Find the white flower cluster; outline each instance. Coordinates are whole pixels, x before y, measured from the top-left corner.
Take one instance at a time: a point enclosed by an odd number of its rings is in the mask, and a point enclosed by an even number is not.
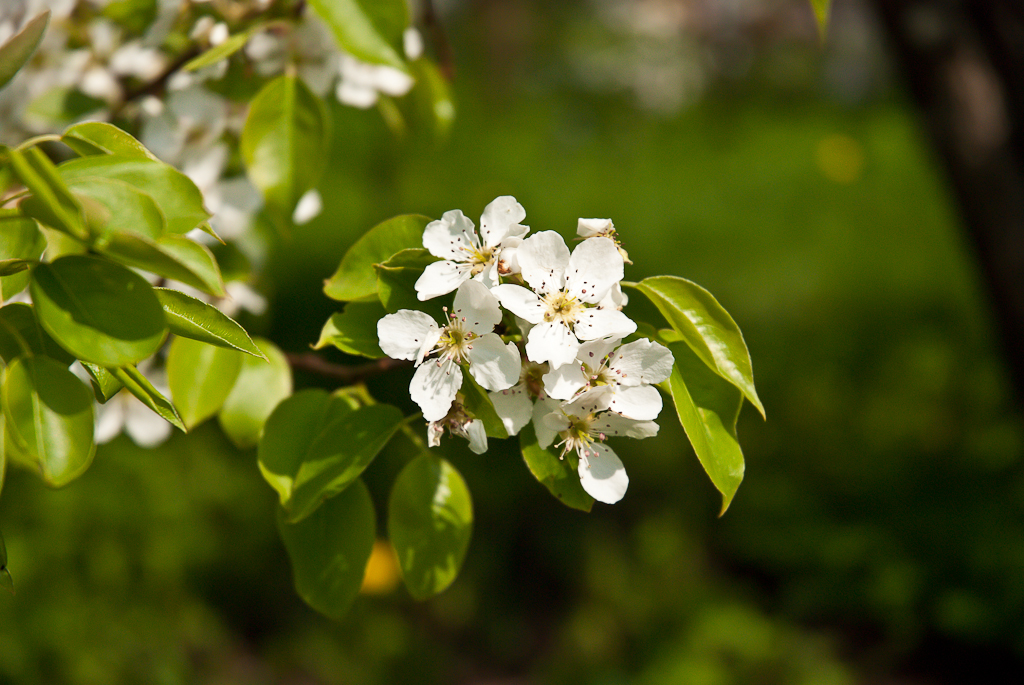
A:
[[[444,428],[469,440],[471,450],[482,454],[488,447],[483,423],[466,406],[462,389],[464,368],[483,387],[509,435],[517,435],[531,420],[541,448],[555,445],[578,456],[578,471],[583,489],[600,502],[613,503],[622,498],[629,484],[625,469],[605,440],[613,436],[644,438],[657,434],[655,420],[662,408],[662,397],[653,385],[668,379],[674,361],[668,348],[643,338],[622,345],[622,340],[636,331],[636,324],[621,311],[627,300],[620,287],[625,262],[610,220],[580,219],[577,231],[582,241],[571,253],[560,235],[550,230],[528,235],[523,206],[510,196],[501,196],[486,206],[478,230],[460,210],[451,210],[425,227],[423,246],[441,260],[428,265],[414,286],[422,302],[455,291],[454,306],[440,325],[426,313],[404,309],[380,319],[377,328],[381,349],[392,358],[415,361],[417,368],[409,389],[427,421],[429,444],[437,445]]]

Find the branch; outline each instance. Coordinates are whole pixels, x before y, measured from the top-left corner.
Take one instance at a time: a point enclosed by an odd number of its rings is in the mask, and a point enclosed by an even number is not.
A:
[[[445,78],[449,83],[453,82],[455,67],[454,58],[452,49],[443,26],[440,21],[432,0],[424,0],[423,5],[423,19],[424,27],[430,31],[431,41],[434,47],[440,69]]]
[[[202,52],[198,46],[192,46],[166,67],[162,73],[152,80],[141,84],[125,92],[121,100],[111,108],[110,119],[115,119],[128,104],[146,95],[157,94],[163,89],[169,79],[187,63]]]
[[[292,369],[311,373],[351,384],[362,381],[369,377],[397,368],[402,368],[411,365],[409,361],[392,359],[387,357],[367,363],[351,366],[329,362],[314,354],[309,352],[300,354],[286,353],[286,358]]]

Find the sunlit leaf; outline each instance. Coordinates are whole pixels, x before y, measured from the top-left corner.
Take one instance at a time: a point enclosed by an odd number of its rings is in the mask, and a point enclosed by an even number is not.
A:
[[[437,304],[431,301],[425,302],[418,300],[414,286],[426,266],[438,260],[425,249],[421,247],[402,250],[383,263],[374,266],[377,273],[378,283],[377,291],[380,300],[388,312],[395,312],[401,309],[418,309],[422,311],[437,310]]]
[[[7,40],[0,48],[0,90],[6,85],[29,59],[36,49],[46,30],[50,16],[50,11],[48,10],[39,14],[32,19],[16,34]]]
[[[46,357],[22,357],[10,364],[5,371],[2,392],[2,402],[7,429],[18,445],[32,461],[39,474],[47,484],[56,487],[64,485],[81,475],[91,463],[96,447],[93,441],[93,406],[92,395],[80,379],[58,362]]]
[[[240,150],[250,179],[263,194],[267,207],[279,221],[289,222],[299,199],[317,183],[326,165],[329,149],[329,115],[323,102],[296,76],[284,75],[268,83],[252,100],[240,141]]]
[[[296,591],[308,605],[330,618],[340,619],[348,610],[359,591],[374,543],[376,532],[375,513],[369,493],[362,481],[358,480],[343,492],[330,499],[309,516],[297,523],[287,523],[285,510],[279,510],[278,527],[291,562]]]
[[[257,444],[267,419],[279,403],[292,393],[292,378],[291,369],[284,354],[269,341],[256,338],[254,342],[265,356],[265,360],[251,356],[244,356],[238,377],[218,415],[219,422],[226,435],[240,448],[250,447]]]
[[[315,349],[321,349],[329,344],[348,354],[365,356],[374,359],[387,356],[380,350],[376,326],[378,321],[389,312],[376,300],[349,302],[342,312],[332,315],[323,328]]]
[[[552,448],[543,449],[539,446],[532,422],[523,428],[519,435],[520,444],[524,460],[533,476],[542,484],[558,499],[569,507],[587,512],[591,511],[594,500],[582,487],[575,463],[575,455],[571,452],[563,458]]]
[[[225,295],[222,278],[215,259],[208,248],[183,236],[175,235],[166,235],[154,240],[130,233],[117,233],[109,236],[107,242],[98,248],[101,253],[124,264],[184,283],[201,291],[217,296]]]
[[[764,417],[765,412],[754,387],[749,351],[738,326],[732,318],[710,293],[693,282],[674,276],[658,276],[642,280],[637,286],[656,306],[672,327],[707,366],[736,386]]]
[[[340,301],[360,300],[375,295],[377,291],[377,278],[374,265],[383,263],[402,250],[412,248],[422,248],[423,231],[431,219],[420,215],[401,215],[385,221],[372,228],[348,249],[334,275],[325,282],[324,292],[327,296]]]
[[[170,400],[163,396],[135,366],[128,366],[121,368],[109,369],[113,376],[130,392],[144,404],[172,425],[187,433],[186,428],[175,407]]]
[[[487,391],[483,389],[469,373],[463,375],[463,383],[459,392],[463,395],[465,408],[474,416],[483,422],[487,436],[503,440],[509,436],[501,418],[497,413]]]
[[[179,291],[167,288],[153,288],[165,313],[170,331],[176,335],[204,342],[208,344],[238,350],[261,359],[265,359],[261,350],[238,323],[213,306]]]
[[[34,220],[16,217],[0,219],[0,264],[6,265],[0,276],[0,303],[22,291],[29,283],[30,275],[27,269],[38,260],[46,245],[45,239]]]
[[[75,359],[63,349],[46,333],[37,320],[32,306],[24,303],[13,303],[0,308],[0,356],[8,364],[21,355],[40,355],[52,357],[67,366]]]
[[[443,591],[453,582],[461,567],[471,536],[473,516],[470,494],[462,476],[449,462],[425,451],[406,465],[396,479],[389,499],[388,522],[389,537],[397,554],[404,581],[411,595],[418,600],[427,599]]]
[[[402,56],[402,35],[409,22],[408,8],[405,0],[310,0],[310,4],[331,29],[339,45],[347,52],[365,62],[390,66],[405,71],[407,67]]]
[[[90,377],[91,383],[96,400],[101,403],[106,403],[124,387],[120,380],[109,370],[105,367],[87,362],[80,362]]]
[[[9,160],[16,176],[33,194],[21,201],[21,207],[26,214],[54,228],[80,239],[86,239],[88,235],[81,205],[68,188],[57,169],[44,153],[34,146],[22,151],[14,149],[8,150]]]
[[[80,359],[109,367],[133,364],[151,355],[159,349],[167,331],[163,310],[151,286],[140,276],[127,268],[96,257],[74,255],[60,258],[49,264],[40,264],[34,269],[30,288],[38,319],[47,332],[64,348]]]
[[[154,240],[165,233],[166,221],[159,207],[152,196],[121,180],[98,177],[84,177],[67,182],[68,188],[78,196],[88,198],[107,211],[86,213],[91,233],[97,236],[98,247],[102,249],[108,240],[120,233],[136,235]]]
[[[185,426],[190,429],[214,415],[219,411],[230,392],[239,374],[243,355],[236,350],[211,345],[184,337],[175,337],[170,346],[166,366],[168,382],[173,402]]]
[[[670,379],[661,385],[669,391],[675,405],[679,419],[702,465],[715,486],[723,495],[722,515],[727,510],[743,478],[745,468],[743,455],[736,436],[736,425],[744,397],[735,386],[711,371],[687,344],[675,343],[670,345],[675,361]]]
[[[61,140],[80,155],[85,156],[101,154],[107,154],[118,155],[125,158],[132,158],[156,160],[155,156],[136,139],[121,129],[106,122],[91,121],[74,124],[62,133]]]

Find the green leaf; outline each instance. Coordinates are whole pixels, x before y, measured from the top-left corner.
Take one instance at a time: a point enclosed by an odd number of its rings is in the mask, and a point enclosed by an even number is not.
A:
[[[240,150],[250,179],[263,194],[268,208],[277,220],[287,226],[301,196],[314,187],[326,166],[329,146],[329,115],[323,102],[297,77],[284,75],[268,83],[252,101],[240,140]]]
[[[62,178],[69,183],[82,178],[99,176],[123,181],[150,195],[160,208],[167,222],[167,231],[174,234],[184,234],[199,226],[212,216],[204,207],[201,192],[189,178],[169,165],[148,158],[112,154],[87,156],[71,160],[60,165],[58,170]]]
[[[101,253],[121,263],[181,282],[215,296],[225,296],[222,279],[216,261],[208,248],[183,236],[175,235],[166,235],[154,241],[141,236],[128,233],[118,233],[110,236],[105,244],[97,247]]]
[[[136,363],[156,352],[163,342],[167,328],[162,308],[153,290],[143,278],[125,267],[91,256],[74,255],[60,258],[49,264],[40,264],[34,269],[30,288],[38,319],[47,332],[64,348],[80,359],[109,367],[118,367]]]
[[[387,311],[393,313],[401,309],[438,309],[435,302],[424,303],[417,298],[414,286],[426,266],[438,260],[424,248],[411,248],[400,251],[383,263],[374,265],[378,280],[377,287],[378,296]]]
[[[102,154],[118,155],[124,158],[131,158],[157,160],[157,158],[135,138],[121,129],[109,123],[94,121],[75,124],[65,130],[61,137],[62,142],[82,156],[88,156]]]
[[[469,372],[465,372],[463,376],[463,383],[460,389],[463,399],[464,407],[474,416],[483,422],[487,436],[498,439],[504,439],[509,437],[502,420],[495,410],[487,391],[479,385]]]
[[[736,436],[736,425],[744,397],[736,387],[711,371],[686,344],[676,343],[669,346],[675,360],[672,376],[661,386],[667,389],[673,400],[681,423],[694,448],[696,454],[715,487],[723,494],[723,504],[720,515],[727,510],[743,478],[745,461]]]
[[[292,524],[286,522],[284,509],[279,511],[278,527],[291,562],[296,591],[309,606],[335,620],[340,619],[348,610],[360,589],[376,535],[375,513],[368,490],[360,480],[342,493],[330,499],[314,513],[300,522]]]
[[[38,260],[47,244],[35,220],[18,217],[0,219],[0,263],[5,265],[4,272],[0,274],[0,303],[22,291],[28,285],[30,278],[28,268]]]
[[[50,11],[48,10],[39,14],[32,19],[16,34],[7,40],[0,48],[0,90],[6,85],[29,59],[39,44],[46,30],[50,16]]]
[[[399,428],[403,417],[398,409],[390,405],[376,404],[355,410],[328,424],[316,437],[307,449],[295,478],[291,496],[285,506],[289,522],[296,522],[308,516],[327,499],[346,489],[367,467]]]
[[[173,289],[165,288],[153,288],[165,313],[170,331],[179,336],[196,340],[212,345],[238,350],[266,361],[266,357],[241,326],[214,306]]]
[[[332,315],[323,328],[319,340],[313,349],[321,349],[329,344],[348,354],[364,356],[373,359],[381,358],[386,356],[380,349],[376,326],[378,321],[388,313],[377,299],[372,301],[350,302],[344,308],[343,312]]]
[[[110,369],[111,374],[127,389],[144,404],[171,424],[186,433],[186,428],[173,404],[159,392],[141,372],[134,366],[125,366],[127,367]]]
[[[433,134],[435,138],[442,139],[447,135],[455,118],[455,108],[450,85],[436,65],[428,59],[423,58],[409,64],[416,83],[413,89],[397,103],[405,115],[405,119],[411,128]]]
[[[187,72],[195,71],[214,64],[229,57],[243,48],[250,38],[257,32],[264,29],[263,23],[249,27],[247,30],[232,35],[222,42],[199,55],[185,64],[182,69]]]
[[[831,0],[811,0],[811,4],[817,21],[820,39],[824,42],[826,38],[830,11]]]
[[[82,207],[72,194],[59,174],[58,170],[42,151],[35,147],[24,150],[8,149],[8,156],[16,177],[33,193],[21,202],[21,209],[28,215],[54,228],[80,239],[88,238]]]
[[[764,416],[765,412],[754,387],[750,356],[741,332],[735,322],[710,293],[693,282],[674,276],[659,276],[645,279],[635,286],[652,301],[675,331],[679,334],[707,366],[736,386],[758,410]]]
[[[310,0],[310,5],[332,30],[339,45],[347,52],[365,62],[390,66],[407,72],[407,66],[402,56],[402,35],[409,22],[408,10],[405,0]]]
[[[464,559],[470,539],[473,519],[472,504],[469,491],[461,475],[449,462],[425,451],[406,465],[396,479],[389,501],[388,528],[390,539],[397,554],[404,581],[411,595],[418,600],[425,600],[443,591],[455,580]]]
[[[158,205],[150,195],[123,181],[99,177],[84,177],[67,182],[68,188],[80,198],[92,200],[86,216],[91,233],[98,236],[98,248],[102,249],[111,237],[123,233],[142,236],[153,241],[165,233],[166,221]]]
[[[3,409],[7,427],[17,444],[33,462],[44,482],[53,487],[60,487],[81,475],[91,463],[96,447],[93,438],[93,406],[92,395],[80,380],[57,361],[44,357],[21,357],[7,367],[2,388]]]
[[[6,589],[12,594],[14,594],[14,588],[12,579],[7,567],[7,554],[5,545],[1,532],[0,535],[0,586]],[[2,446],[0,446],[0,486],[2,486],[3,476],[3,467]]]
[[[354,409],[341,403],[332,403],[327,392],[317,389],[308,389],[296,393],[280,402],[266,421],[263,434],[258,445],[258,462],[260,470],[265,479],[278,493],[282,506],[288,502],[291,496],[295,477],[301,465],[304,455],[317,436],[327,424]]]
[[[228,396],[240,372],[242,356],[238,351],[211,345],[184,337],[176,337],[171,343],[167,357],[166,370],[172,398],[185,426],[190,429],[217,413]]]
[[[219,422],[226,435],[241,449],[256,445],[262,433],[266,421],[278,404],[290,395],[293,387],[291,369],[284,354],[268,340],[256,339],[255,343],[265,356],[265,360],[250,356],[244,357],[238,377],[218,415]]]
[[[422,247],[423,230],[432,219],[419,215],[401,215],[383,222],[374,227],[349,248],[334,275],[325,282],[324,293],[335,300],[346,301],[365,299],[377,293],[377,276],[373,265],[385,262],[397,253],[405,249]]]
[[[519,439],[524,460],[533,476],[542,484],[558,499],[569,507],[587,512],[591,511],[594,500],[583,488],[575,464],[575,455],[571,452],[562,459],[552,448],[543,449],[539,446],[532,422],[521,430]]]
[[[81,362],[82,367],[86,370],[90,377],[93,390],[96,400],[101,403],[105,403],[113,397],[124,387],[120,380],[107,368],[87,362]]]
[[[59,346],[42,328],[37,320],[32,306],[24,303],[13,303],[0,308],[0,356],[8,364],[21,355],[29,356],[38,355],[48,356],[62,362],[66,368],[75,359]]]

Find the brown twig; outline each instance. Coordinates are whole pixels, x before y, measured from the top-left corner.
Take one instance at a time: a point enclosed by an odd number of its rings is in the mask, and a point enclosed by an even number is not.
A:
[[[397,368],[409,366],[412,362],[385,358],[362,364],[351,366],[332,363],[325,360],[313,353],[304,353],[298,354],[286,353],[286,358],[292,369],[311,373],[351,384],[362,381],[369,377]]]
[[[127,90],[122,98],[111,110],[111,119],[115,119],[128,104],[144,96],[159,93],[164,87],[167,81],[187,63],[200,54],[202,50],[197,46],[192,46],[166,67],[164,71],[154,79]]]
[[[449,83],[453,81],[455,70],[454,54],[443,26],[440,21],[432,0],[423,0],[423,25],[429,31],[440,69],[444,77]]]

